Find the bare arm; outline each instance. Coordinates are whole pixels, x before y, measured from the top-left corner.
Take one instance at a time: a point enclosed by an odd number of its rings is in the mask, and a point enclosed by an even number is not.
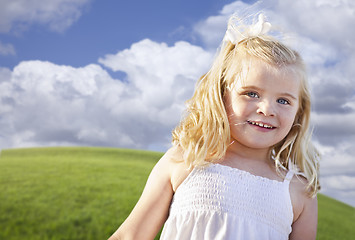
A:
[[[308,196],[304,196],[304,200],[302,212],[300,214],[297,220],[293,223],[292,227],[292,231],[290,235],[290,240],[312,240],[316,239],[317,229],[318,214],[317,197],[313,198],[309,198]]]
[[[152,170],[142,194],[139,200],[129,216],[125,221],[109,239],[110,240],[128,240],[153,239],[161,228],[168,216],[169,207],[173,196],[173,189],[171,183],[171,173],[173,169],[173,162],[171,158],[173,154],[170,149],[159,161]]]

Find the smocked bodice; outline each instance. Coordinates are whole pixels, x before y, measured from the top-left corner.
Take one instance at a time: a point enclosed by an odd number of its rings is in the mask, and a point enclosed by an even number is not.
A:
[[[293,218],[292,207],[289,192],[289,182],[293,175],[291,171],[286,175],[285,180],[282,182],[254,175],[245,171],[218,164],[211,164],[207,167],[193,169],[186,179],[179,187],[174,195],[170,210],[169,217],[165,225],[160,239],[177,239],[181,240],[188,239],[214,240],[221,239],[287,239],[291,231],[291,226]]]

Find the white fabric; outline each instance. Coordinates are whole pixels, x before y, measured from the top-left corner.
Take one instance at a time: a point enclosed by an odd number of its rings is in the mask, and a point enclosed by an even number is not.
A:
[[[267,22],[265,17],[263,14],[259,14],[258,17],[258,22],[248,25],[243,24],[243,19],[240,18],[235,15],[230,18],[228,23],[228,27],[224,38],[224,41],[229,41],[234,44],[238,44],[241,41],[247,38],[252,37],[259,37],[259,36],[267,34],[271,29],[272,28],[271,23]],[[250,18],[256,17],[252,15],[251,14]]]
[[[286,176],[284,181],[282,182],[254,175],[248,172],[218,164],[211,164],[207,167],[203,168],[195,168],[179,187],[174,195],[170,210],[169,216],[164,226],[160,239],[173,240],[224,240],[228,239],[239,240],[249,240],[258,239],[269,240],[287,239],[291,231],[291,226],[293,219],[293,214],[291,201],[289,191],[289,182],[292,178],[293,172],[289,171]]]

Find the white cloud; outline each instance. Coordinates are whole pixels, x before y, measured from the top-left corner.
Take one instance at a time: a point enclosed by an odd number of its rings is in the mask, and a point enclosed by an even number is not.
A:
[[[195,34],[200,37],[202,41],[206,46],[208,48],[217,48],[222,40],[227,27],[227,22],[229,17],[234,13],[238,13],[243,14],[243,12],[252,6],[241,1],[235,1],[235,2],[225,5],[218,15],[208,17],[208,18],[203,20],[199,22],[193,27]]]
[[[322,186],[321,193],[325,194],[342,201],[355,207],[355,158],[354,160],[355,149],[353,148],[353,144],[355,141],[355,137],[348,139],[348,142],[344,142],[335,146],[324,146],[317,144],[317,146],[322,153],[321,169],[320,170],[321,174],[320,178],[321,188]]]
[[[129,83],[132,84],[133,94],[139,94],[142,100],[142,106],[147,107],[147,111],[168,109],[178,103],[180,103],[173,108],[180,109],[182,101],[187,99],[192,94],[195,82],[201,75],[207,71],[212,59],[212,55],[201,48],[190,44],[186,42],[178,42],[173,46],[169,47],[166,43],[157,43],[147,39],[134,44],[129,48],[114,55],[110,54],[98,60],[99,62],[115,71],[122,71],[126,73]],[[180,110],[174,114],[174,119],[179,119]]]
[[[184,103],[192,94],[195,82],[207,69],[211,61],[212,55],[201,48],[192,45],[186,42],[177,42],[173,47],[147,40],[133,44],[131,48],[103,58],[99,61],[114,70],[124,71],[128,78],[124,81],[114,79],[100,66],[96,64],[91,64],[81,68],[76,68],[69,66],[60,66],[49,62],[37,61],[28,61],[22,62],[11,71],[5,68],[0,69],[0,109],[1,113],[0,124],[2,131],[0,138],[0,144],[2,148],[11,147],[53,145],[94,145],[113,146],[148,149],[160,145],[160,151],[171,140],[170,132],[180,119],[181,114],[184,108]]]
[[[355,32],[350,30],[355,20],[355,5],[354,1],[348,0],[318,0],[312,1],[302,0],[298,1],[286,0],[287,1],[279,0],[269,2],[277,2],[277,6],[275,10],[282,15],[287,16],[288,24],[290,29],[294,29],[299,33],[313,39],[333,45],[342,49],[343,49],[346,54],[346,49],[350,48],[354,50],[355,45],[354,40],[355,36]]]
[[[318,141],[325,145],[331,146],[335,146],[340,145],[347,142],[351,142],[350,139],[355,138],[355,112],[353,111],[350,113],[341,113],[343,112],[335,113],[337,112],[329,113],[323,113],[319,114],[315,113],[312,114],[312,120],[314,127],[315,134]]]
[[[99,59],[99,62],[115,71],[124,71],[132,78],[130,78],[139,88],[142,83],[151,84],[151,81],[160,81],[160,83],[164,83],[172,84],[173,78],[179,75],[183,75],[189,77],[195,77],[201,73],[201,67],[205,71],[211,62],[211,54],[208,53],[200,47],[194,46],[187,42],[177,42],[171,47],[164,43],[157,43],[147,39],[146,39],[132,45],[130,49],[123,50],[114,55],[110,54],[104,57]],[[153,77],[155,79],[149,79],[149,77]]]
[[[348,190],[349,188],[353,190],[355,190],[355,176],[351,176],[342,175],[338,176],[333,176],[326,178],[323,181],[325,185],[326,183],[327,188],[341,190]]]
[[[9,75],[7,69],[1,74],[0,89],[1,94],[0,103],[1,114],[0,123],[1,129],[4,129],[0,142],[1,147],[42,145],[87,144],[112,145],[112,142],[119,142],[115,138],[121,132],[119,128],[106,136],[98,134],[106,128],[106,121],[112,125],[115,121],[115,117],[110,114],[113,103],[105,99],[120,99],[124,89],[123,83],[113,79],[98,65],[92,64],[79,69],[68,66],[59,66],[49,62],[33,61],[21,62]]]
[[[90,0],[53,0],[49,1],[35,0],[2,0],[0,3],[0,32],[4,33],[12,31],[16,32],[20,32],[27,28],[30,24],[39,24],[48,25],[51,30],[54,31],[62,32],[74,23],[81,15],[83,8]]]
[[[321,191],[322,193],[327,195],[332,196],[344,202],[353,206],[355,206],[355,201],[354,197],[355,191],[355,176],[352,176],[339,174],[337,175],[322,176],[321,181],[320,179],[322,187]]]

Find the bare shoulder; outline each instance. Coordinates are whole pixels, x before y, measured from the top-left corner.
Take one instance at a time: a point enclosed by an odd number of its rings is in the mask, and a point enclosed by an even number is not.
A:
[[[317,201],[317,197],[310,197],[307,188],[307,180],[303,177],[298,175],[294,176],[290,183],[290,192],[293,209],[294,216],[292,228],[292,232],[289,239],[315,239],[316,235],[317,227],[317,220],[318,212]]]
[[[161,160],[163,162],[165,166],[169,168],[170,178],[172,188],[174,192],[175,192],[182,182],[184,181],[191,171],[187,165],[185,163],[183,157],[183,151],[180,147],[176,146],[174,146],[168,150]]]
[[[177,170],[181,164],[181,154],[178,148],[172,146],[157,163],[152,170],[148,178],[147,182],[140,198],[131,213],[124,222],[112,236],[110,239],[145,239],[154,239],[154,238],[168,217],[170,204],[174,193],[173,189],[172,180],[176,174]]]
[[[294,175],[290,183],[290,194],[293,207],[294,217],[294,221],[298,219],[300,215],[301,214],[305,204],[306,204],[313,199],[309,196],[307,189],[307,179],[302,176],[298,175]]]

